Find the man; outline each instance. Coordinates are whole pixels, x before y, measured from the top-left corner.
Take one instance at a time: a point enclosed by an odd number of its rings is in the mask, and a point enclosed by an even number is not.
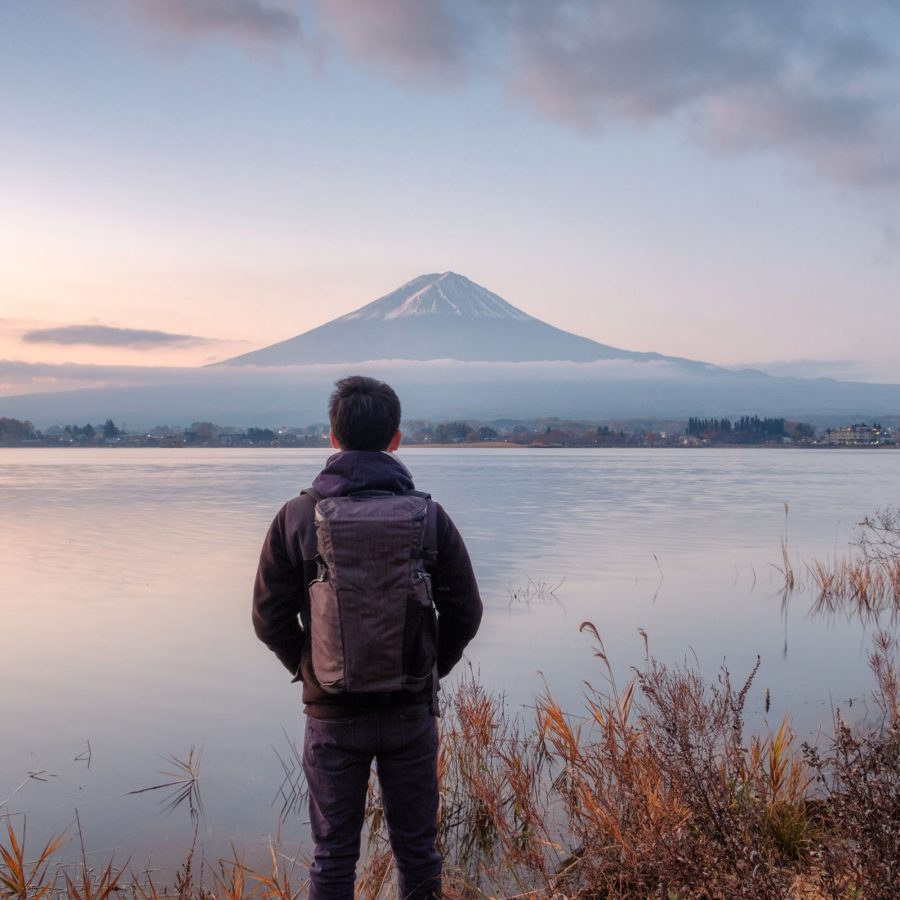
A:
[[[436,848],[438,802],[436,697],[437,679],[448,675],[481,624],[482,604],[464,541],[446,513],[435,501],[420,499],[429,516],[420,545],[437,615],[437,642],[434,669],[420,679],[406,678],[403,689],[371,692],[343,692],[330,680],[317,681],[315,655],[322,659],[320,593],[311,601],[310,585],[319,590],[324,582],[321,534],[330,498],[419,497],[408,469],[393,455],[401,442],[399,398],[390,386],[371,378],[356,376],[338,381],[329,403],[332,446],[336,449],[310,489],[284,504],[273,521],[262,548],[253,599],[253,622],[256,633],[303,686],[302,698],[307,716],[303,758],[315,851],[310,871],[310,898],[352,898],[371,763],[375,759],[389,836],[398,873],[399,896],[411,900],[441,895],[441,860]],[[350,541],[350,555],[364,553],[362,547],[375,545],[368,540]],[[320,640],[314,652],[311,621]],[[373,560],[353,559],[358,569]],[[384,602],[369,598],[369,602],[383,611]],[[435,543],[429,555],[422,544]],[[358,603],[368,602],[364,592]]]

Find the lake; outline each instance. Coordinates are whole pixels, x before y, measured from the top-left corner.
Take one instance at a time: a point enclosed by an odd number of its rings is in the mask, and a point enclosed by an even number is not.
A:
[[[26,815],[32,852],[47,835],[73,826],[77,809],[89,859],[131,859],[132,868],[168,874],[190,845],[193,826],[184,807],[167,814],[159,803],[166,791],[132,792],[164,782],[173,765],[164,758],[202,751],[199,838],[210,861],[235,847],[252,860],[279,828],[281,762],[302,734],[298,687],[253,634],[249,617],[251,584],[263,535],[282,502],[310,483],[327,456],[321,450],[6,450],[0,451],[0,609],[0,802],[18,825]],[[900,502],[900,453],[802,450],[575,450],[409,449],[400,454],[422,488],[440,500],[465,536],[480,582],[486,609],[482,630],[466,656],[483,681],[522,708],[547,684],[564,707],[578,713],[584,680],[601,686],[603,674],[579,623],[595,622],[620,682],[644,659],[643,628],[653,655],[668,663],[691,661],[713,676],[724,661],[741,682],[760,654],[762,663],[748,700],[748,724],[755,730],[788,714],[803,739],[830,725],[832,702],[860,718],[870,682],[866,661],[867,636],[858,622],[812,617],[810,592],[799,591],[782,606],[781,542],[786,534],[793,564],[845,551],[862,516]],[[280,831],[286,848],[305,838],[305,814],[289,816]],[[64,852],[78,854],[77,838]]]

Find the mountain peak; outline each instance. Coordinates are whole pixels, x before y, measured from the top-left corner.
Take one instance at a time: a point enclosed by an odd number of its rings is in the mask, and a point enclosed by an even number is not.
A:
[[[534,321],[532,317],[512,305],[499,296],[459,274],[449,271],[442,273],[421,274],[394,291],[336,320],[341,322],[362,321],[387,321],[410,317],[438,315],[478,319],[502,319],[521,322]]]
[[[288,366],[319,363],[355,363],[370,360],[433,360],[448,359],[490,362],[524,362],[565,360],[584,363],[599,360],[672,361],[691,370],[706,369],[706,364],[668,358],[655,353],[635,352],[615,348],[562,330],[523,312],[494,293],[458,273],[449,272],[422,274],[394,291],[354,311],[287,340],[229,359],[218,365]]]

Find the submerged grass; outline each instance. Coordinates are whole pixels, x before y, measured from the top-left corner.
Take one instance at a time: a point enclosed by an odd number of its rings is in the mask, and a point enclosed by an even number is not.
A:
[[[812,610],[814,614],[842,615],[854,617],[866,624],[895,627],[900,619],[900,509],[886,509],[860,522],[849,553],[835,555],[829,558],[808,560],[803,563],[805,577],[797,575],[790,558],[787,537],[787,525],[781,544],[783,566],[774,566],[783,576],[783,597],[785,604],[795,591],[810,590],[814,596]]]
[[[200,792],[200,767],[202,754],[191,745],[186,756],[182,759],[173,755],[162,758],[171,768],[159,773],[170,780],[162,783],[127,792],[131,795],[160,791],[166,791],[159,804],[168,812],[172,812],[185,804],[192,819],[197,820],[203,812],[202,798]]]

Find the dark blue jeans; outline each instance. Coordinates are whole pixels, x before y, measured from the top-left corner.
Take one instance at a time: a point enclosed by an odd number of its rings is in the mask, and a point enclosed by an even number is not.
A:
[[[352,900],[371,763],[375,760],[389,836],[398,874],[399,897],[405,900],[439,897],[441,888],[441,859],[436,848],[438,802],[437,758],[438,742],[437,721],[426,704],[337,718],[320,719],[309,716],[306,720],[303,762],[308,787],[311,830],[316,847],[310,871],[310,900]]]

